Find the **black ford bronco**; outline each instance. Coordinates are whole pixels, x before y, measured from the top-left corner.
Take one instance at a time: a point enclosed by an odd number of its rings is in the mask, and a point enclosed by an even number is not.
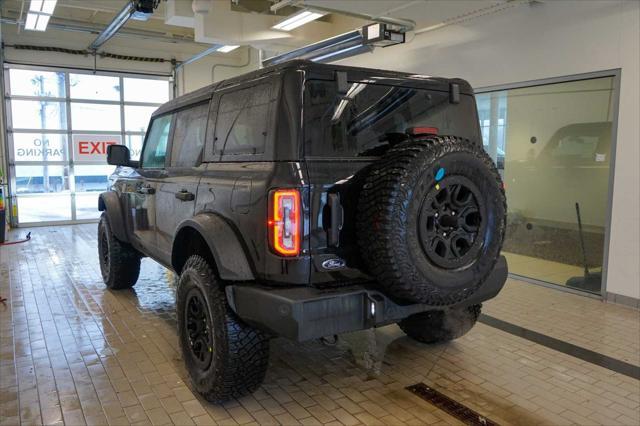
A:
[[[262,383],[268,363],[270,337],[279,336],[301,341],[395,323],[409,336],[424,343],[447,341],[467,333],[480,315],[480,303],[495,296],[506,282],[507,264],[500,251],[505,231],[506,208],[504,191],[498,171],[483,149],[473,90],[466,81],[394,72],[293,61],[224,81],[175,99],[160,107],[152,116],[139,161],[132,161],[127,147],[118,144],[108,148],[108,164],[120,166],[113,177],[111,190],[100,195],[98,208],[103,211],[98,230],[98,248],[103,279],[109,289],[130,289],[138,280],[141,257],[149,256],[179,275],[176,298],[179,340],[193,385],[207,400],[219,402],[251,392]]]

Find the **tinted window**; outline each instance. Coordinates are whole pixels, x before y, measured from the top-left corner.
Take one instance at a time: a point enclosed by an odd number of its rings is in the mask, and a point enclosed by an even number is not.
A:
[[[171,165],[179,167],[187,167],[196,166],[200,161],[205,138],[209,104],[202,104],[179,111],[176,115],[176,120],[172,146]]]
[[[567,157],[587,159],[591,159],[594,157],[596,149],[598,145],[599,139],[597,136],[583,136],[573,135],[561,138],[558,142],[558,145],[554,148],[552,153],[553,157]]]
[[[152,121],[145,144],[142,157],[142,168],[165,168],[165,163],[167,144],[170,133],[173,114],[168,114],[156,118]]]
[[[336,81],[327,81],[311,80],[306,83],[304,116],[305,132],[305,155],[310,156],[340,157],[375,156],[380,154],[381,150],[388,146],[390,140],[395,140],[410,127],[437,127],[440,135],[453,135],[479,140],[480,136],[476,122],[475,104],[472,96],[461,96],[460,104],[450,104],[448,93],[401,87],[362,83],[353,83],[344,97],[338,94]]]
[[[270,84],[262,84],[248,88],[225,94],[221,97],[215,131],[216,143],[216,152],[222,150],[224,155],[243,154],[263,154],[266,140],[269,114]]]

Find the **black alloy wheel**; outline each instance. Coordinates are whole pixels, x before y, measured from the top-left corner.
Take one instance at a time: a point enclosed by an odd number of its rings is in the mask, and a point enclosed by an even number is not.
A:
[[[194,360],[199,367],[205,369],[210,365],[212,357],[213,349],[212,333],[210,315],[208,311],[206,301],[202,293],[199,288],[193,286],[186,297],[186,308],[184,312],[186,328],[190,352]]]
[[[112,232],[107,214],[103,211],[98,226],[98,259],[103,280],[107,288],[114,290],[128,289],[134,286],[139,276],[140,268],[141,254],[130,245],[117,239]]]
[[[478,235],[482,235],[483,222],[481,212],[483,211],[482,198],[476,185],[464,176],[451,176],[445,178],[436,184],[425,196],[419,218],[417,222],[421,246],[427,257],[433,262],[443,268],[450,269],[465,267],[473,262],[482,246],[482,242]]]
[[[106,232],[101,232],[99,240],[99,247],[98,247],[100,258],[102,265],[106,270],[107,275],[109,271],[110,261],[109,248],[108,237]]]

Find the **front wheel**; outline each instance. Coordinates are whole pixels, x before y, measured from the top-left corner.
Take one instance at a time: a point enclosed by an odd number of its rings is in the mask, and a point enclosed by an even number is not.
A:
[[[178,330],[183,357],[192,382],[197,391],[210,402],[219,403],[250,394],[258,388],[264,379],[269,360],[269,339],[266,334],[242,322],[229,307],[225,295],[211,267],[203,257],[194,254],[186,262],[180,276],[177,289],[177,308]]]
[[[481,305],[474,305],[468,307],[429,311],[415,314],[408,317],[398,323],[399,327],[410,337],[422,343],[438,343],[450,341],[461,337],[473,328],[479,317],[481,310]]]
[[[128,244],[120,241],[115,237],[111,230],[107,214],[103,212],[98,227],[98,249],[101,273],[105,284],[108,288],[114,290],[127,289],[133,287],[137,281],[139,276],[141,258],[140,253]]]

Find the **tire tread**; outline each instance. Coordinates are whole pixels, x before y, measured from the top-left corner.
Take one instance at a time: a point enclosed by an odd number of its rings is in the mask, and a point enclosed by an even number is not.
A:
[[[140,269],[141,257],[138,251],[128,244],[118,240],[111,230],[106,212],[102,214],[98,227],[98,241],[100,241],[101,233],[105,232],[107,234],[110,265],[106,271],[101,257],[100,260],[101,272],[106,286],[110,289],[115,290],[119,290],[132,288],[136,283],[139,277]]]
[[[211,366],[203,383],[194,383],[195,387],[202,396],[210,402],[219,403],[244,396],[253,392],[262,384],[267,370],[269,357],[269,336],[265,333],[242,322],[228,305],[224,290],[217,279],[211,265],[201,255],[192,255],[187,260],[183,268],[178,285],[178,314],[180,323],[182,305],[181,294],[181,286],[185,285],[185,275],[193,271],[207,284],[208,298],[212,304],[209,308],[214,331],[214,354]],[[182,344],[183,356],[188,361],[188,349]],[[181,341],[183,330],[180,325]]]
[[[401,301],[429,303],[436,305],[446,305],[456,303],[469,297],[484,281],[495,265],[499,256],[495,256],[485,274],[479,277],[475,286],[456,291],[445,293],[436,284],[425,281],[411,264],[411,259],[404,244],[407,230],[402,218],[406,217],[413,188],[411,184],[424,169],[450,153],[466,153],[481,161],[494,178],[500,194],[497,206],[506,212],[506,200],[501,178],[494,163],[480,145],[466,139],[453,136],[432,136],[420,140],[401,143],[389,150],[383,158],[369,168],[368,173],[364,180],[358,203],[358,221],[356,226],[361,257],[370,275],[375,276],[382,290]],[[503,220],[497,225],[500,236],[498,254],[503,242],[506,226],[506,214],[503,214]]]

